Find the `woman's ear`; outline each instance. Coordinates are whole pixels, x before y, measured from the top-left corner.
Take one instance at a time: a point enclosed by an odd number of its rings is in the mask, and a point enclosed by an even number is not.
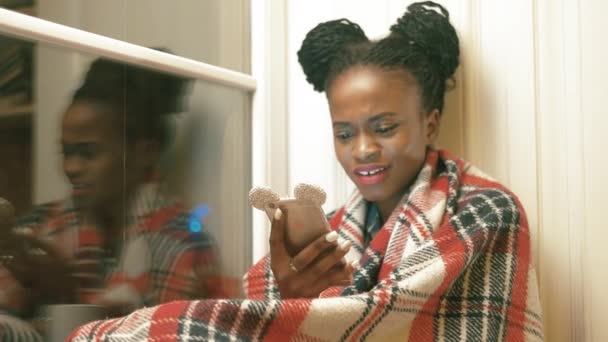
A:
[[[437,109],[433,109],[431,112],[427,113],[424,119],[425,133],[426,145],[432,145],[438,137],[439,133],[441,117],[441,112]]]

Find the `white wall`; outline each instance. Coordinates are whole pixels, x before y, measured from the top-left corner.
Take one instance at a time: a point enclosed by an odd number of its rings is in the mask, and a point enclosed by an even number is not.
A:
[[[211,206],[213,214],[206,224],[218,241],[226,273],[239,278],[251,263],[250,211],[246,195],[251,184],[250,168],[251,160],[250,150],[242,149],[251,142],[251,99],[249,94],[197,81],[188,97],[189,112],[179,116],[179,154],[174,156],[169,167],[186,200],[191,204],[204,203]],[[249,0],[182,0],[178,1],[146,0],[113,0],[95,1],[63,0],[38,0],[38,17],[143,46],[170,48],[177,55],[248,73],[250,68],[249,15]],[[36,58],[36,87],[37,91],[35,144],[34,201],[40,203],[66,196],[67,186],[60,168],[59,139],[59,121],[72,91],[77,87],[89,62],[96,56],[86,56],[55,47],[40,46]]]
[[[457,76],[457,89],[449,95],[440,144],[470,160],[508,186],[519,196],[527,211],[533,242],[533,256],[538,270],[547,341],[608,341],[608,327],[602,321],[608,313],[608,294],[602,289],[608,280],[605,219],[603,215],[605,194],[608,189],[608,158],[604,152],[604,142],[608,125],[605,108],[608,50],[604,43],[608,25],[604,19],[608,3],[597,0],[445,0],[440,2],[446,6],[461,38],[462,64]],[[334,159],[327,106],[323,95],[314,92],[306,82],[297,61],[296,53],[306,32],[321,21],[346,17],[360,24],[371,38],[382,35],[411,1],[390,0],[378,2],[336,0],[296,1],[288,1],[288,53],[289,188],[301,180],[310,180],[329,190],[329,208],[340,204],[352,187]]]
[[[287,5],[285,1],[267,0],[253,0],[251,9],[252,56],[251,60],[252,74],[259,83],[253,99],[252,138],[252,184],[256,186],[265,185],[284,195],[288,192],[288,177],[287,158],[288,154],[287,105],[287,39]],[[268,252],[268,241],[270,226],[269,220],[263,212],[252,208],[253,225],[252,230],[252,256],[254,261],[258,260]]]
[[[540,222],[539,241],[541,268],[541,289],[545,294],[544,300],[551,331],[555,340],[602,341],[608,340],[608,327],[602,322],[608,311],[608,296],[602,289],[608,279],[605,265],[608,261],[608,254],[603,243],[607,237],[603,215],[605,194],[608,189],[605,173],[608,167],[608,161],[603,148],[608,123],[604,107],[608,88],[605,82],[608,72],[605,62],[608,55],[608,49],[603,43],[603,33],[608,30],[608,25],[602,16],[608,9],[608,4],[603,1],[587,1],[563,0],[557,5],[552,1],[537,1],[538,25],[537,115],[539,150],[539,218]]]

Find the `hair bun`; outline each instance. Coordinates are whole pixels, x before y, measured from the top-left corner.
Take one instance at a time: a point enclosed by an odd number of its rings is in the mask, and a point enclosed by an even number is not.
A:
[[[125,113],[127,135],[131,138],[155,138],[164,145],[171,137],[173,129],[169,119],[171,114],[183,111],[183,96],[188,85],[191,80],[187,78],[103,58],[98,58],[91,63],[82,83],[72,96],[72,101],[88,101],[105,106],[112,112],[120,114]],[[171,51],[161,48],[156,50],[167,53]]]
[[[346,19],[339,19],[322,23],[313,28],[306,36],[298,53],[298,59],[306,76],[308,82],[312,84],[315,90],[320,92],[324,91],[331,64],[335,57],[346,47],[350,45],[369,41],[367,37],[359,25]]]
[[[441,5],[431,1],[425,1],[412,4],[408,6],[406,12],[390,29],[392,35],[407,40],[407,43],[420,47],[428,57],[435,69],[439,71],[441,77],[446,80],[452,77],[456,70],[459,64],[459,41],[454,27],[450,24],[448,11]]]
[[[158,71],[149,70],[136,66],[101,58],[92,62],[80,90],[93,98],[98,98],[109,101],[111,97],[118,98],[124,97],[126,91],[130,101],[135,101],[139,108],[146,108],[147,112],[157,113],[161,115],[179,111],[181,106],[181,95],[190,80]],[[168,50],[157,49],[164,52]]]

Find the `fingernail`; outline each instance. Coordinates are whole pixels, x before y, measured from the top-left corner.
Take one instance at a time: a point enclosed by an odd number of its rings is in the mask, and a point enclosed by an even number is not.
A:
[[[356,261],[351,262],[351,267],[356,270],[358,270],[360,268],[360,264],[359,262],[355,260]]]
[[[277,208],[277,209],[274,214],[274,217],[276,221],[280,220],[282,216],[282,212],[280,208]]]
[[[326,241],[331,243],[335,242],[338,238],[338,233],[335,231],[333,231],[329,233],[325,236]]]
[[[342,251],[346,251],[351,247],[351,243],[349,241],[345,240],[344,240],[340,243],[339,247]]]

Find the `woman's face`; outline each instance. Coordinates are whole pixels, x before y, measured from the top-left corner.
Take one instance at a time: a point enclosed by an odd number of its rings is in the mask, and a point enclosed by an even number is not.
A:
[[[331,82],[327,93],[333,127],[335,152],[341,165],[363,195],[367,201],[390,203],[394,208],[411,182],[415,179],[425,160],[426,147],[433,142],[438,132],[440,114],[436,109],[430,113],[423,113],[419,88],[413,76],[405,70],[384,70],[371,66],[355,66],[344,71]]]
[[[72,193],[74,201],[79,208],[97,211],[124,205],[125,192],[137,183],[137,178],[143,178],[138,172],[133,172],[132,161],[126,161],[125,152],[130,156],[138,155],[126,150],[130,145],[124,143],[123,131],[120,127],[120,123],[112,113],[103,110],[98,106],[85,102],[75,102],[65,111],[62,123],[61,140],[63,156],[63,169],[72,187]]]

